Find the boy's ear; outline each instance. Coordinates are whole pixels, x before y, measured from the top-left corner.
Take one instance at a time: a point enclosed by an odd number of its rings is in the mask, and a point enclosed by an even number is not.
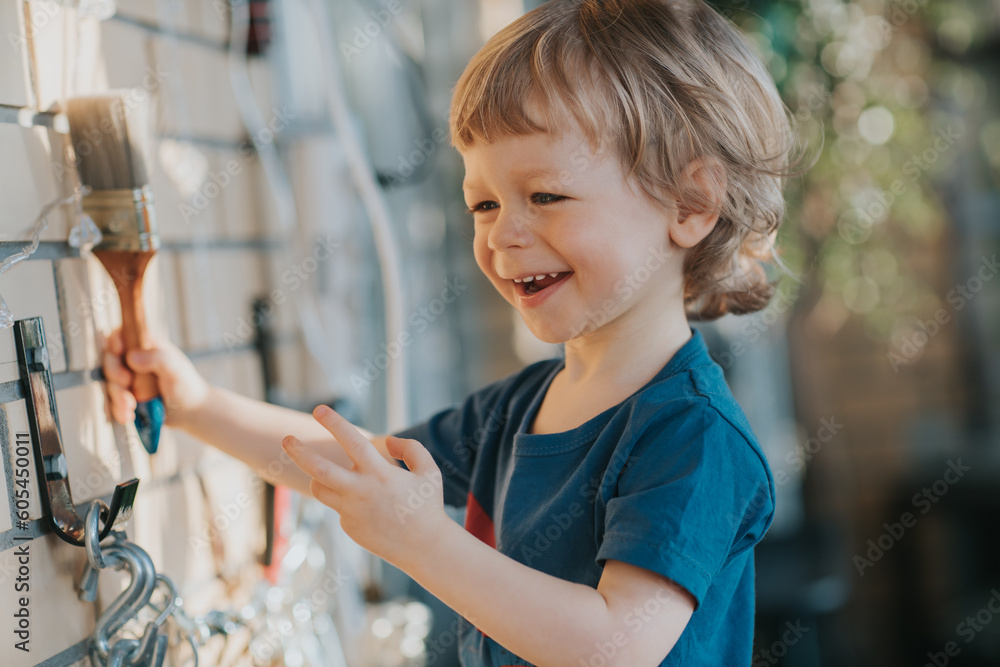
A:
[[[687,191],[695,190],[700,195],[693,201],[677,202],[676,219],[671,221],[669,231],[671,240],[682,248],[691,248],[703,240],[714,228],[718,220],[727,187],[727,178],[722,164],[716,158],[697,158],[688,164],[684,171],[682,178],[686,180]]]

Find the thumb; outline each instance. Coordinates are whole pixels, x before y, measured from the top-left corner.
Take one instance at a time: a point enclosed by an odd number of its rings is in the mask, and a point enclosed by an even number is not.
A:
[[[415,440],[399,438],[391,435],[386,438],[386,449],[394,458],[402,460],[410,471],[416,474],[423,474],[436,472],[440,474],[432,456],[422,444]]]
[[[136,371],[153,372],[158,372],[164,370],[167,366],[167,362],[165,353],[159,349],[153,350],[131,350],[126,355],[126,361],[130,368]]]

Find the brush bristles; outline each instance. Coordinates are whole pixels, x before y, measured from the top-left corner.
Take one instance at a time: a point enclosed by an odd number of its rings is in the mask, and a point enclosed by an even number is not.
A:
[[[146,128],[148,124],[148,106],[119,94],[107,94],[70,99],[67,108],[71,137],[76,157],[76,164],[82,184],[96,190],[135,189],[148,183],[146,164]]]

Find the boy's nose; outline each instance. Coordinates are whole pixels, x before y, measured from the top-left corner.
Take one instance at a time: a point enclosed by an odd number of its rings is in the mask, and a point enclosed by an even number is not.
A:
[[[530,245],[533,237],[530,227],[529,213],[509,208],[502,209],[490,227],[488,238],[488,247],[494,251],[502,251],[512,247],[526,247]]]

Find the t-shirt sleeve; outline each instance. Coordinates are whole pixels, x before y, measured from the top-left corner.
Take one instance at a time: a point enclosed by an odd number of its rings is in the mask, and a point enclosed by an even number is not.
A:
[[[486,438],[499,436],[498,432],[504,423],[505,397],[512,378],[508,378],[487,386],[473,393],[462,403],[436,413],[425,422],[396,433],[397,437],[417,440],[427,449],[442,472],[444,504],[455,507],[464,507],[467,502],[473,467],[479,450]],[[404,462],[398,461],[401,467],[406,468]]]
[[[718,411],[706,404],[697,404],[642,431],[618,476],[616,491],[607,503],[604,536],[596,559],[599,565],[612,558],[657,572],[687,589],[700,605],[712,581],[729,560],[752,548],[764,535],[773,515],[773,483],[762,455]]]

